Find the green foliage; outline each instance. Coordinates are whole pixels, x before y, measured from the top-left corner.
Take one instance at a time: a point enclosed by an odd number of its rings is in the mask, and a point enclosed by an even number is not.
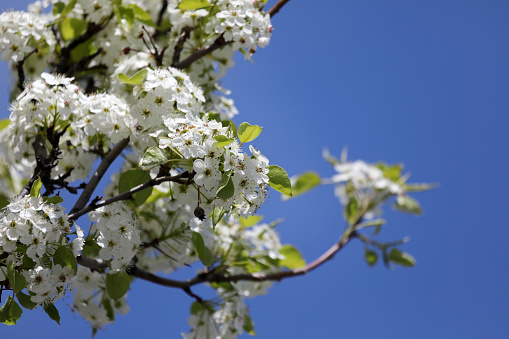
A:
[[[135,169],[124,172],[119,179],[118,189],[119,193],[123,193],[128,191],[133,188],[145,183],[151,180],[150,174],[146,171],[141,169]],[[139,206],[145,202],[152,193],[152,187],[149,187],[133,194],[133,198],[135,206]]]
[[[291,270],[298,268],[304,267],[306,264],[305,260],[302,257],[300,253],[294,246],[290,245],[286,245],[282,246],[280,250],[280,254],[284,255],[285,259],[280,260],[279,265],[285,267],[289,268]]]
[[[282,193],[287,196],[292,196],[292,187],[291,182],[285,170],[277,165],[269,165],[268,167],[269,171],[267,175],[268,175],[269,179],[269,186]]]
[[[42,305],[44,310],[48,315],[49,317],[60,325],[60,316],[58,310],[54,305],[54,304],[49,303],[49,304]]]
[[[200,233],[194,232],[192,234],[192,238],[193,246],[201,262],[206,266],[211,266],[214,261],[214,258],[212,252],[205,246],[203,238]]]
[[[11,262],[7,267],[7,276],[9,280],[10,287],[12,288],[13,292],[13,293],[17,293],[24,289],[27,283],[25,277],[16,270],[14,266],[14,262]]]
[[[121,270],[113,273],[108,272],[106,275],[106,291],[109,297],[115,300],[119,299],[125,295],[129,289],[130,285],[130,279],[128,275],[125,271]]]
[[[6,128],[10,125],[11,121],[8,119],[2,119],[4,120],[0,120],[0,131]]]
[[[231,180],[231,176],[232,170],[224,172],[218,186],[216,195],[220,198],[223,199],[228,199],[233,196],[235,191],[233,181]]]
[[[233,142],[233,140],[223,135],[219,135],[213,138],[217,141],[213,144],[214,147],[218,147],[218,148],[227,146]]]
[[[364,254],[365,259],[369,266],[373,266],[377,263],[378,259],[378,254],[374,251],[369,249],[365,249],[365,256]]]
[[[159,165],[164,163],[168,160],[165,153],[159,148],[157,147],[149,147],[145,152],[145,153],[142,159],[140,160],[139,165],[142,166],[152,166]]]
[[[182,9],[183,10],[193,10],[210,6],[210,3],[206,0],[182,0],[178,6],[178,8]]]
[[[213,227],[215,227],[223,217],[226,212],[226,211],[222,206],[220,207],[215,207],[212,213],[212,219]]]
[[[58,204],[63,202],[65,200],[62,197],[58,196],[54,196],[50,197],[43,197],[44,202],[48,203],[49,204]]]
[[[42,182],[40,178],[41,177],[38,177],[33,184],[31,188],[30,195],[32,197],[37,197],[41,194],[40,193],[42,186]]]
[[[8,325],[14,325],[21,316],[22,312],[23,312],[21,308],[15,301],[12,297],[13,296],[8,296],[7,300],[4,305],[0,308],[0,322],[5,324]]]
[[[293,181],[291,186],[292,190],[292,196],[294,197],[305,193],[317,186],[321,183],[320,177],[317,173],[313,172],[305,172],[297,177],[296,180],[291,180]]]
[[[87,27],[87,22],[76,18],[66,17],[61,21],[60,26],[60,31],[64,40],[68,41],[73,40],[82,35],[86,31]]]
[[[68,247],[64,246],[60,246],[55,252],[53,256],[53,261],[54,265],[60,265],[63,267],[67,266],[73,269],[74,274],[77,274],[77,262],[76,258],[73,253]]]
[[[31,300],[30,296],[25,294],[21,292],[17,292],[16,295],[18,300],[22,307],[31,310],[35,309],[37,306],[37,304],[31,301]]]
[[[412,198],[407,195],[401,195],[397,197],[396,204],[392,206],[394,206],[394,208],[400,211],[408,213],[420,215],[422,212],[421,208],[417,200],[416,200]]]
[[[255,140],[259,135],[262,131],[263,128],[257,125],[251,125],[246,122],[244,122],[239,125],[237,132],[237,135],[241,143],[241,145],[247,142],[249,142]]]
[[[260,222],[263,218],[263,216],[259,215],[252,215],[245,218],[239,218],[239,220],[240,224],[244,227],[249,227],[254,225]]]
[[[401,251],[395,248],[393,248],[390,252],[388,256],[388,260],[393,263],[406,267],[414,267],[416,262],[414,257],[407,253]]]
[[[139,71],[136,74],[131,77],[122,73],[121,72],[118,76],[118,80],[123,83],[126,84],[135,86],[138,85],[142,84],[146,77],[148,73],[148,69],[143,69]]]
[[[246,315],[244,322],[243,328],[245,332],[253,336],[257,336],[256,335],[254,328],[254,324],[250,316],[248,315]]]
[[[348,202],[344,207],[344,217],[347,222],[351,225],[352,225],[357,221],[359,212],[359,206],[357,201],[354,197],[350,197],[349,201]]]

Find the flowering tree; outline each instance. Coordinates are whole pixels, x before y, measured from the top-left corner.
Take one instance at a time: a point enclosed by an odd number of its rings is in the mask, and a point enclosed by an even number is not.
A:
[[[366,263],[375,266],[380,256],[385,265],[414,266],[414,258],[397,248],[405,240],[383,243],[374,239],[386,221],[380,219],[383,204],[390,201],[397,210],[420,214],[419,204],[407,193],[431,188],[427,184],[409,184],[401,166],[348,161],[344,153],[339,160],[324,151],[324,157],[338,173],[330,178],[322,178],[312,171],[290,178],[282,168],[274,164],[250,143],[262,133],[262,127],[245,122],[237,125],[231,121],[239,113],[219,81],[232,66],[236,50],[251,60],[258,48],[268,46],[272,32],[271,19],[289,0],[280,0],[270,7],[262,0],[47,0],[34,3],[27,12],[5,12],[0,15],[0,49],[3,59],[11,64],[14,77],[10,118],[0,122],[1,155],[0,162],[0,288],[11,291],[0,310],[0,322],[14,325],[25,310],[42,306],[52,320],[61,321],[54,301],[72,292],[74,309],[91,324],[94,332],[129,310],[126,298],[132,279],[141,279],[186,292],[193,300],[189,322],[191,329],[185,338],[228,338],[255,331],[244,299],[265,293],[272,282],[304,274],[324,264],[353,239],[364,242]],[[307,264],[293,245],[282,245],[275,228],[277,222],[266,225],[256,213],[272,188],[289,200],[322,184],[332,184],[343,208],[346,227],[335,243],[315,260]],[[124,161],[102,194],[95,192],[107,169],[119,158]],[[187,280],[171,280],[170,273],[194,263],[202,269]],[[209,300],[193,292],[193,286],[206,283],[218,296]],[[71,208],[65,214],[63,204]]]

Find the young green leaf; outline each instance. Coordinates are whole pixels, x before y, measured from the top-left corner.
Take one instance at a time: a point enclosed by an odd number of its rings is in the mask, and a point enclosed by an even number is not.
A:
[[[136,74],[131,77],[128,76],[122,73],[121,72],[118,76],[118,80],[123,83],[134,86],[139,85],[144,81],[147,75],[148,71],[147,69],[143,69],[139,71]]]
[[[306,172],[291,180],[292,196],[294,197],[305,193],[320,184],[321,182],[319,175],[314,172]]]
[[[74,8],[77,2],[77,0],[71,0],[62,10],[60,13],[60,17],[63,17],[70,13]]]
[[[422,211],[418,202],[418,201],[406,195],[399,195],[397,198],[396,203],[394,206],[395,209],[404,212],[418,215],[422,214]]]
[[[213,146],[218,148],[227,146],[233,142],[233,140],[223,135],[219,135],[213,138],[217,141],[213,144]]]
[[[292,189],[291,182],[285,170],[277,165],[268,166],[269,171],[267,175],[268,175],[269,179],[269,186],[282,193],[287,196],[292,196]]]
[[[210,6],[210,3],[206,0],[182,0],[178,6],[178,8],[182,9],[183,10],[191,10],[198,9]]]
[[[15,301],[12,297],[13,296],[8,296],[7,300],[4,305],[0,308],[0,322],[3,323],[7,325],[14,325],[21,316],[23,312],[21,308]]]
[[[106,291],[109,297],[115,300],[119,299],[125,295],[129,289],[130,285],[130,279],[128,274],[123,270],[112,273],[108,272],[106,276]]]
[[[149,14],[144,10],[138,6],[134,4],[129,5],[129,7],[133,10],[134,16],[136,19],[144,24],[149,26],[154,27],[156,26]]]
[[[87,22],[76,18],[67,17],[60,23],[60,29],[63,39],[67,41],[76,39],[79,36],[83,34],[86,30],[87,26]]]
[[[304,267],[306,264],[305,260],[302,257],[300,253],[296,248],[291,245],[283,245],[280,250],[280,254],[284,255],[285,259],[280,260],[280,266],[283,266],[288,268],[292,270],[298,268]]]
[[[43,197],[43,199],[46,203],[51,204],[58,204],[63,202],[65,200],[62,197],[58,196],[54,196],[50,197]]]
[[[4,120],[0,120],[0,131],[6,128],[10,125],[11,121],[8,119],[2,119]]]
[[[44,310],[48,315],[49,317],[60,325],[60,316],[58,310],[54,305],[54,304],[49,303],[49,304],[42,305]]]
[[[220,207],[215,207],[212,213],[212,219],[213,227],[215,227],[219,222],[222,218],[226,212],[226,211],[222,206]]]
[[[231,170],[224,173],[218,185],[218,188],[216,194],[219,198],[224,199],[228,199],[233,196],[235,191],[234,188],[233,182],[231,179]]]
[[[261,127],[257,125],[251,125],[246,122],[244,122],[239,125],[237,132],[237,135],[241,143],[242,144],[255,140],[259,135],[262,131],[263,127]]]
[[[373,266],[377,263],[378,259],[378,255],[375,251],[367,249],[365,251],[365,259],[369,266]]]
[[[415,266],[416,261],[414,257],[407,253],[401,251],[395,248],[393,248],[389,254],[388,257],[389,261],[390,261],[396,264],[406,267],[411,267]]]
[[[30,195],[32,197],[37,197],[41,194],[40,193],[42,186],[42,182],[40,178],[41,177],[38,177],[33,184],[31,188]]]
[[[76,258],[73,253],[68,247],[64,246],[60,246],[55,252],[53,256],[53,261],[54,265],[59,265],[63,267],[67,266],[73,269],[74,274],[77,274],[77,262]]]
[[[249,227],[254,225],[260,222],[263,218],[263,216],[259,215],[252,215],[245,218],[240,218],[238,219],[242,227]]]
[[[153,166],[162,164],[166,162],[167,160],[166,154],[159,148],[157,147],[149,147],[145,152],[145,153],[142,159],[140,160],[139,165],[142,166]]]
[[[22,307],[32,310],[36,308],[37,307],[37,303],[32,302],[30,296],[25,294],[21,292],[17,292],[16,295],[18,300]]]
[[[194,248],[201,262],[207,267],[212,265],[214,261],[214,258],[211,251],[205,246],[204,241],[200,233],[194,232],[193,232],[192,236],[192,240]]]
[[[344,217],[347,222],[351,225],[352,225],[357,221],[359,210],[359,208],[357,200],[352,196],[348,202],[344,207]]]
[[[257,336],[256,335],[254,328],[254,324],[250,316],[248,315],[245,316],[243,327],[244,331],[249,334],[253,336]]]
[[[124,172],[120,177],[118,187],[119,193],[122,193],[128,191],[137,186],[145,183],[152,179],[147,171],[140,169],[134,169]],[[134,202],[136,206],[139,206],[145,202],[152,193],[152,187],[149,187],[133,194]]]

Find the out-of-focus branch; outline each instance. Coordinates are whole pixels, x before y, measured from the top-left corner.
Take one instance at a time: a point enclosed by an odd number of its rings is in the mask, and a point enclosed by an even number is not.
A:
[[[180,56],[187,38],[188,39],[193,28],[189,26],[186,26],[182,28],[181,34],[179,38],[175,47],[175,48],[172,61],[172,65],[174,65],[178,64],[180,60]]]
[[[226,42],[222,33],[211,45],[204,49],[198,50],[182,61],[172,65],[174,67],[180,69],[184,69],[190,66],[191,64],[214,51],[227,45],[233,42],[231,41]]]

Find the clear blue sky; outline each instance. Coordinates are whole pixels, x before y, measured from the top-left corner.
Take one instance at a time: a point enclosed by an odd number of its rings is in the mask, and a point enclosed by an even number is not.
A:
[[[248,301],[259,338],[506,338],[509,334],[509,256],[507,214],[509,185],[507,180],[509,135],[509,1],[432,0],[424,1],[306,1],[292,0],[272,19],[275,29],[270,46],[258,51],[252,64],[240,59],[224,80],[225,87],[230,88],[241,114],[236,121],[261,125],[265,128],[255,144],[271,161],[285,168],[292,175],[311,169],[327,177],[334,172],[320,157],[323,146],[338,156],[343,146],[348,146],[351,159],[361,158],[370,161],[404,162],[414,181],[440,182],[440,188],[417,195],[425,211],[421,218],[387,211],[388,224],[381,234],[382,239],[391,240],[410,235],[412,240],[402,248],[417,257],[416,268],[389,271],[381,266],[370,268],[363,262],[362,245],[353,242],[332,261],[306,276],[274,284],[267,295]],[[341,210],[331,187],[322,187],[305,196],[283,203],[276,192],[260,212],[269,221],[282,217],[286,220],[278,226],[283,242],[295,244],[309,261],[318,256],[337,239],[342,229]],[[190,298],[182,292],[137,281],[129,293],[130,315],[118,317],[117,322],[98,333],[97,338],[165,337],[176,338],[181,331],[186,331]],[[80,316],[73,316],[61,302],[62,326],[58,326],[39,311],[25,312],[17,326],[0,326],[0,337],[7,338],[70,336],[89,339],[90,331]],[[3,62],[1,72],[0,105],[6,117],[8,76]],[[15,1],[8,5],[25,9],[27,1]]]

